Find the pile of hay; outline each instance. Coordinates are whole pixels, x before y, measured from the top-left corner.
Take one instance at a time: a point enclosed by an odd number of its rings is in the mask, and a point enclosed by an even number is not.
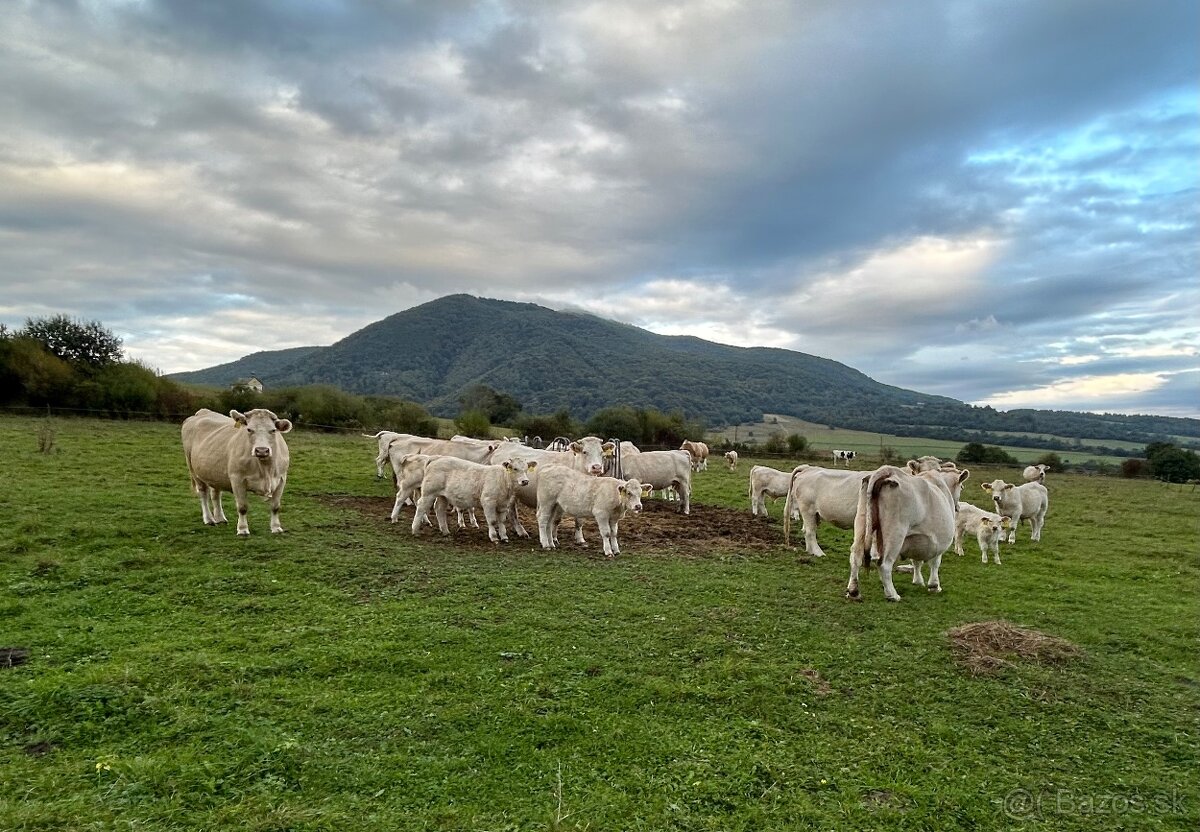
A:
[[[994,674],[1015,666],[1017,660],[1024,660],[1046,665],[1059,665],[1085,654],[1082,649],[1067,640],[1000,620],[974,623],[954,628],[946,632],[956,659],[974,675]]]

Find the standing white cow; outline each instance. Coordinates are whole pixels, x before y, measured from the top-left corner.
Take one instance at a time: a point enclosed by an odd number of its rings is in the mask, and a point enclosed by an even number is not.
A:
[[[507,461],[497,465],[485,465],[454,457],[441,457],[431,461],[426,465],[421,487],[421,495],[412,525],[412,534],[417,535],[431,505],[435,510],[439,528],[443,535],[450,534],[445,513],[448,505],[460,510],[482,507],[488,526],[488,537],[493,542],[508,542],[506,520],[510,515],[515,517],[515,488],[529,485],[529,474],[538,468],[536,462]]]
[[[784,517],[785,545],[790,546],[791,519],[797,515],[802,519],[806,553],[820,558],[825,555],[817,540],[817,532],[820,522],[828,522],[842,529],[853,528],[858,508],[862,472],[840,471],[805,464],[797,467],[791,472]]]
[[[1039,464],[1026,467],[1023,472],[1023,479],[1027,482],[1045,482],[1045,474],[1048,466],[1044,464]]]
[[[680,512],[686,515],[690,514],[691,477],[692,471],[690,454],[683,450],[642,452],[623,460],[622,466],[624,475],[650,487],[655,490],[672,488],[678,495],[680,502]]]
[[[184,421],[181,428],[182,443],[193,488],[200,500],[203,521],[207,526],[227,522],[221,503],[221,492],[232,490],[238,511],[237,535],[249,536],[247,493],[254,493],[269,499],[271,507],[270,528],[272,533],[284,532],[278,515],[290,465],[289,449],[282,435],[292,430],[292,423],[265,409],[254,409],[245,414],[233,409],[228,416],[202,408]]]
[[[732,450],[725,452],[724,457],[730,471],[735,471],[738,464],[738,454],[735,450]]]
[[[589,436],[567,444],[564,451],[537,450],[524,447],[503,445],[492,454],[490,461],[494,464],[516,459],[537,461],[540,468],[555,464],[563,465],[592,476],[603,476],[606,457],[614,452],[615,446],[610,442],[604,442],[597,437]],[[538,475],[535,470],[531,475],[529,484],[517,488],[517,498],[522,504],[532,508],[537,506],[536,490]],[[584,544],[582,521],[577,518],[575,528],[575,543]],[[513,526],[519,536],[524,537],[528,536],[514,509]]]
[[[1030,523],[1032,541],[1040,541],[1041,534],[1048,508],[1048,490],[1039,482],[1028,482],[1018,486],[1006,483],[1002,478],[989,483],[982,483],[981,487],[991,494],[995,507],[995,512],[1011,519],[1012,524],[1008,534],[1008,543],[1015,543],[1017,529],[1021,520],[1028,519]]]
[[[709,452],[708,446],[704,443],[699,441],[684,440],[679,450],[687,451],[690,457],[692,470],[696,472],[707,469],[707,459]]]
[[[433,440],[411,434],[382,430],[373,435],[359,434],[366,438],[372,438],[378,440],[378,451],[375,461],[377,472],[377,478],[381,479],[383,475],[383,466],[388,460],[388,449],[392,442],[398,439],[414,439],[432,442]]]
[[[761,512],[764,517],[769,516],[765,501],[766,497],[777,498],[787,496],[791,481],[791,472],[774,469],[767,466],[755,465],[750,469],[749,482],[749,494],[752,515],[757,516]]]
[[[955,522],[955,553],[960,556],[964,555],[963,540],[965,534],[970,533],[975,535],[980,548],[983,564],[988,563],[988,553],[992,553],[994,561],[997,565],[1001,564],[999,545],[1010,525],[1010,519],[979,508],[969,503],[959,501]]]
[[[605,556],[612,557],[619,554],[618,533],[619,522],[629,510],[638,514],[642,509],[641,496],[650,490],[635,479],[619,480],[615,478],[590,476],[561,465],[552,465],[539,472],[537,487],[537,515],[540,543],[544,549],[557,548],[557,527],[564,515],[593,518],[597,523]]]
[[[906,469],[887,465],[861,477],[858,508],[854,525],[855,533],[850,555],[850,577],[845,595],[856,600],[859,596],[858,574],[861,567],[870,567],[872,554],[878,562],[885,598],[890,601],[900,601],[891,578],[895,561],[904,555],[913,561],[913,583],[923,584],[920,562],[930,563],[929,591],[941,592],[939,570],[942,556],[955,540],[955,515],[962,484],[969,476],[969,471],[932,471],[917,473],[915,464]]]
[[[409,500],[418,497],[422,483],[426,467],[435,457],[423,454],[407,454],[392,464],[396,470],[397,492],[393,509],[390,516],[390,521],[394,523],[398,522],[401,509]]]

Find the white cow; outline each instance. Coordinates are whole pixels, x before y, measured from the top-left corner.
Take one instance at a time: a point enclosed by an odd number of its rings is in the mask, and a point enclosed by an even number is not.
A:
[[[856,456],[856,452],[849,450],[838,450],[836,449],[832,451],[832,457],[835,463],[839,462],[843,462],[848,469],[849,466],[849,461],[854,459]]]
[[[806,552],[818,558],[825,555],[817,540],[817,532],[820,522],[828,522],[842,529],[853,528],[858,507],[862,473],[853,471],[841,471],[808,465],[799,465],[791,472],[785,507],[784,529],[786,545],[790,546],[790,530],[792,518],[797,515],[802,519]]]
[[[488,462],[492,454],[501,443],[496,441],[479,444],[447,440],[436,440],[418,437],[394,439],[388,447],[388,456],[395,480],[399,478],[398,462],[408,455],[416,453],[432,456],[442,456],[458,458],[482,464]]]
[[[735,450],[732,450],[725,452],[724,457],[730,471],[735,471],[738,463],[738,454]]]
[[[855,533],[850,555],[850,577],[845,595],[856,600],[859,596],[858,574],[861,567],[870,567],[872,556],[878,561],[885,597],[889,601],[900,601],[892,581],[893,566],[900,557],[907,557],[913,561],[913,583],[924,584],[919,563],[930,563],[929,591],[940,592],[939,568],[942,556],[955,540],[955,515],[962,484],[969,476],[969,471],[930,471],[917,473],[916,464],[904,469],[887,465],[861,477],[858,508],[854,525]]]
[[[622,460],[623,474],[655,489],[673,489],[679,496],[681,514],[690,515],[691,476],[692,471],[690,454],[684,450],[643,452]]]
[[[915,461],[918,472],[941,470],[950,471],[957,470],[957,464],[953,461],[943,461],[939,458],[935,456],[922,456],[915,460],[908,463],[910,468]]]
[[[454,457],[440,457],[429,462],[426,466],[421,488],[421,495],[412,525],[412,534],[417,535],[431,505],[435,510],[439,528],[443,535],[450,533],[446,518],[446,505],[462,510],[478,507],[482,507],[488,526],[488,537],[494,543],[508,541],[506,521],[510,515],[515,517],[515,488],[529,485],[529,474],[538,468],[536,462],[507,461],[494,465],[485,465]]]
[[[540,468],[555,464],[563,465],[592,476],[603,476],[606,456],[614,451],[614,443],[604,442],[597,437],[589,436],[569,443],[564,451],[538,450],[520,446],[503,445],[492,454],[491,461],[494,465],[509,460],[519,459],[537,461]],[[536,488],[538,472],[534,471],[530,478],[530,484],[517,488],[517,498],[522,504],[533,508],[537,506]],[[524,537],[529,535],[514,511],[513,526],[519,536]],[[577,519],[575,527],[575,542],[584,544],[582,521]]]
[[[439,457],[423,454],[409,454],[399,459],[396,474],[397,495],[390,517],[392,523],[397,523],[402,506],[415,503],[419,496],[427,463]],[[480,528],[474,508],[469,508],[467,512],[472,528]],[[468,526],[464,520],[463,509],[456,509],[458,529],[464,529]],[[426,516],[426,523],[432,524]]]
[[[1031,541],[1040,541],[1041,534],[1048,508],[1048,490],[1039,482],[1028,482],[1018,486],[1006,483],[1002,478],[989,483],[982,483],[981,487],[992,495],[996,513],[1011,519],[1012,525],[1008,533],[1008,540],[1010,544],[1015,542],[1017,529],[1021,520],[1030,519]]]
[[[988,552],[992,553],[994,561],[997,565],[1001,564],[999,545],[1010,525],[1010,518],[986,511],[966,502],[957,502],[958,509],[955,520],[955,553],[960,556],[964,555],[962,542],[965,534],[970,533],[975,535],[979,545],[983,564],[988,563]]]
[[[765,497],[773,498],[786,497],[791,483],[791,472],[774,469],[767,466],[755,465],[750,469],[749,484],[749,493],[752,515],[757,517],[760,511],[764,517],[769,516],[766,506]]]
[[[290,454],[283,435],[292,429],[292,423],[265,409],[254,409],[245,414],[232,409],[228,416],[203,408],[184,421],[181,428],[181,437],[192,486],[200,501],[203,523],[209,525],[227,522],[221,503],[221,492],[232,491],[238,511],[237,535],[249,536],[247,493],[255,493],[269,500],[271,505],[270,528],[272,533],[284,532],[279,517],[280,505],[289,470]]]
[[[399,439],[419,439],[427,441],[435,441],[411,434],[382,430],[373,435],[360,434],[362,437],[378,439],[378,452],[375,460],[377,472],[377,478],[383,478],[383,466],[388,460],[388,448],[393,441]]]
[[[707,469],[707,459],[709,452],[708,446],[704,443],[698,441],[684,440],[679,450],[687,451],[690,457],[692,470],[696,472]]]
[[[601,536],[604,555],[611,557],[619,554],[618,533],[619,522],[628,511],[640,512],[642,508],[641,498],[645,489],[636,479],[620,480],[610,477],[596,477],[581,473],[561,465],[552,465],[539,472],[537,487],[537,514],[540,543],[544,549],[557,548],[557,528],[564,515],[594,518]]]
[[[1027,482],[1045,482],[1045,474],[1048,466],[1044,464],[1039,464],[1026,467],[1023,472],[1023,479]]]

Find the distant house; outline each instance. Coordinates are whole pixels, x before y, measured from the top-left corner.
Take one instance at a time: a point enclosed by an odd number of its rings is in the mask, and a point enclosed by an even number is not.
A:
[[[253,376],[247,379],[242,379],[235,382],[230,388],[237,392],[248,392],[261,393],[263,390],[263,386],[260,380]]]

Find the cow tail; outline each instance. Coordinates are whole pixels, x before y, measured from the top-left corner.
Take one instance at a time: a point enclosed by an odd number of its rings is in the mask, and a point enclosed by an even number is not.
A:
[[[877,557],[882,558],[883,546],[883,533],[880,513],[879,496],[881,491],[886,487],[899,487],[893,472],[889,471],[881,471],[863,480],[862,493],[866,494],[869,508],[864,538],[864,567],[870,567],[872,545],[877,552]]]
[[[792,497],[795,478],[798,473],[808,468],[808,465],[800,465],[793,469],[789,483],[789,488],[785,499],[784,512],[784,522],[785,546],[790,546],[790,530],[792,511]]]

